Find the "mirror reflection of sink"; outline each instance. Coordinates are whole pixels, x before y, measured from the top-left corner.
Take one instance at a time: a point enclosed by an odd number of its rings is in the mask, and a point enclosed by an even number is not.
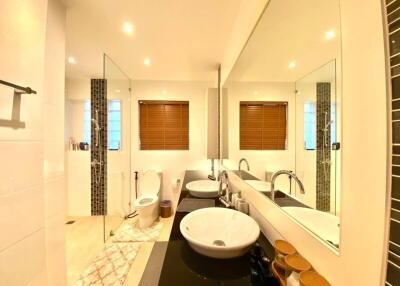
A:
[[[340,223],[340,219],[336,216],[326,212],[319,211],[314,209],[299,207],[283,207],[282,209],[289,214],[295,218],[303,224],[303,225],[323,239],[327,241],[336,247],[338,247],[339,243]]]
[[[214,207],[215,208],[205,208],[194,211],[185,216],[180,223],[180,230],[182,234],[188,242],[192,249],[201,254],[210,257],[224,259],[239,257],[245,254],[254,242],[258,239],[260,231],[259,227],[253,218],[240,212],[230,209]]]
[[[260,192],[270,192],[271,188],[271,183],[269,182],[258,180],[245,180],[245,182],[251,186],[251,187]]]
[[[214,198],[218,197],[218,192],[220,183],[219,181],[207,180],[195,180],[197,181],[193,181],[186,184],[186,189],[188,189],[190,194],[193,196],[200,198]]]

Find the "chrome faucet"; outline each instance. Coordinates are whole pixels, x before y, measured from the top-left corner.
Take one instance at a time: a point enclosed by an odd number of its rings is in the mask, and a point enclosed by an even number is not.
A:
[[[220,181],[219,189],[218,193],[220,197],[219,198],[220,202],[226,206],[224,207],[230,207],[232,206],[230,198],[229,189],[229,178],[227,173],[226,170],[223,170],[220,174],[219,182]]]
[[[91,162],[91,166],[93,169],[94,173],[94,177],[96,184],[99,184],[100,180],[101,175],[102,177],[102,169],[101,167],[103,164],[102,160],[100,158],[100,161],[95,158]],[[101,168],[97,168],[98,165]]]
[[[215,173],[214,163],[214,159],[211,159],[211,173],[212,174],[208,175],[208,179],[215,181],[216,180]]]
[[[241,166],[242,162],[245,162],[247,167],[247,171],[250,171],[249,163],[248,163],[247,159],[243,158],[241,159],[240,159],[238,168],[239,170],[239,175],[241,179],[242,177]]]
[[[97,160],[98,159],[93,159],[92,163],[91,161],[91,166],[94,167],[103,165],[103,163],[102,162]]]
[[[275,181],[277,178],[279,176],[284,174],[294,179],[299,186],[300,188],[300,192],[301,194],[305,194],[305,191],[303,183],[300,180],[292,171],[285,170],[281,170],[274,173],[271,179],[271,197],[272,201],[275,201]]]

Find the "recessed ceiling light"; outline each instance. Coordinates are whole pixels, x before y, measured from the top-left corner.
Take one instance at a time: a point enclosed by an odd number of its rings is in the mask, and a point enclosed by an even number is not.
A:
[[[76,61],[74,57],[70,56],[69,58],[68,56],[68,63],[72,64],[76,64]]]
[[[333,40],[331,39],[335,38],[336,34],[334,30],[330,30],[326,32],[325,35],[325,39],[328,40]]]
[[[253,92],[254,95],[258,95],[260,93],[256,90],[254,91]]]
[[[296,62],[295,61],[291,61],[288,66],[289,69],[292,69],[296,67]]]
[[[162,90],[162,94],[165,94],[163,95],[167,94],[167,91],[166,90]]]
[[[149,66],[151,65],[151,60],[149,58],[145,58],[144,61],[144,65]]]
[[[117,93],[119,93],[122,92],[118,89],[114,91]]]
[[[128,22],[124,22],[122,28],[123,32],[128,35],[132,35],[134,32],[134,25],[132,23]]]

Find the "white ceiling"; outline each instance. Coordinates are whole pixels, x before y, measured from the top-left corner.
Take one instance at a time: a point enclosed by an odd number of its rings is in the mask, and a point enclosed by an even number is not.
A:
[[[106,53],[133,79],[160,80],[215,80],[217,67],[223,56],[240,3],[245,0],[120,0],[116,1],[108,0],[64,0],[67,6],[67,56],[73,56],[76,60],[76,64],[67,64],[67,77],[91,77],[102,76],[103,71],[102,54]],[[122,26],[125,21],[133,23],[136,29],[132,37],[122,33]],[[146,66],[142,63],[147,56],[152,62],[151,66]]]
[[[229,76],[228,81],[283,82],[294,82],[332,60],[341,58],[340,19],[339,0],[271,0],[247,44]],[[328,42],[325,38],[326,31],[334,30],[337,36]],[[296,61],[296,67],[292,69],[287,68],[291,61]]]

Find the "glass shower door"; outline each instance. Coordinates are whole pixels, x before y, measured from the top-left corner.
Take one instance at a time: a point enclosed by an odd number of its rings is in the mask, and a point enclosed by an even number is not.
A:
[[[106,186],[107,190],[104,194],[105,213],[104,218],[104,241],[114,234],[125,218],[131,211],[130,207],[131,175],[130,159],[131,155],[131,112],[130,107],[131,91],[130,86],[131,82],[129,78],[120,68],[108,55],[104,54],[104,79],[106,80],[107,100],[107,153],[106,168],[107,172],[106,177]]]
[[[338,195],[339,192],[337,183],[339,174],[338,170],[340,151],[340,123],[337,118],[340,118],[340,105],[338,103],[337,76],[337,60],[333,60],[312,72],[296,82],[296,173],[302,181],[306,189],[306,193],[303,195],[296,193],[306,205],[315,209],[337,215]]]

